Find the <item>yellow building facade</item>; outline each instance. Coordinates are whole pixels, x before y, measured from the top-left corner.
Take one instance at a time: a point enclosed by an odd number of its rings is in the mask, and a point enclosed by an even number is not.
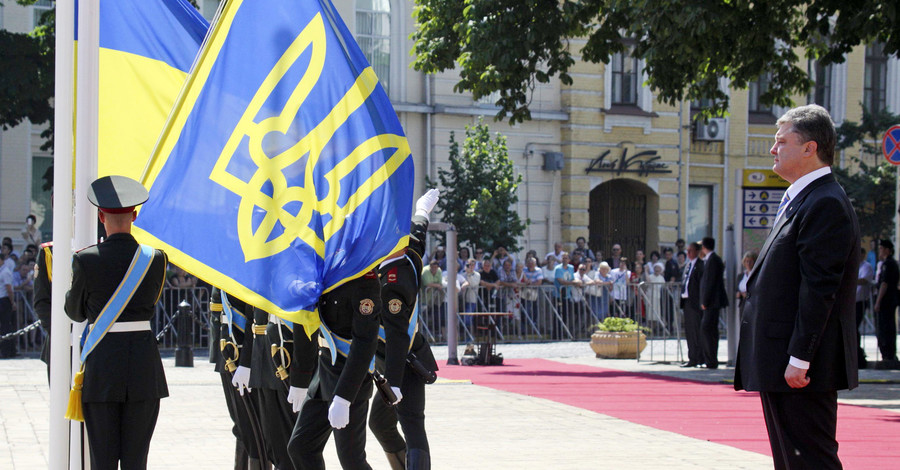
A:
[[[415,28],[412,0],[334,0],[336,7],[366,53],[385,87],[407,133],[416,164],[415,195],[424,193],[426,175],[435,181],[438,169],[449,167],[449,136],[453,131],[461,141],[465,127],[482,120],[507,137],[510,158],[523,178],[515,211],[530,222],[518,245],[545,254],[558,241],[571,248],[577,236],[587,238],[591,247],[608,255],[612,243],[622,243],[626,257],[639,248],[648,252],[673,245],[678,238],[694,240],[706,235],[725,240],[732,226],[736,252],[753,247],[757,229],[746,229],[745,170],[771,169],[770,149],[776,116],[785,110],[764,108],[756,99],[765,86],[764,78],[747,90],[732,90],[724,80],[720,85],[730,93],[730,115],[705,123],[694,123],[691,102],[663,106],[644,84],[641,62],[618,54],[609,65],[578,62],[571,72],[574,84],[564,86],[557,80],[535,86],[531,107],[533,120],[515,125],[492,121],[496,111],[490,99],[475,101],[470,95],[453,92],[459,74],[455,70],[430,76],[414,71],[410,34]],[[900,113],[900,60],[877,54],[877,47],[857,46],[844,63],[817,70],[817,89],[808,96],[795,97],[796,103],[821,102],[831,111],[836,123],[861,120],[863,101]],[[16,238],[26,215],[35,213],[46,232],[50,218],[49,195],[40,189],[40,176],[50,162],[49,154],[40,151],[39,129],[28,124],[0,133],[0,234]],[[51,3],[42,0],[37,7],[23,7],[11,2],[0,9],[0,26],[10,30],[28,31],[39,9]],[[218,0],[199,0],[202,14],[211,19]],[[838,165],[850,165],[849,153],[839,157]],[[570,43],[576,52],[585,42],[575,40]]]

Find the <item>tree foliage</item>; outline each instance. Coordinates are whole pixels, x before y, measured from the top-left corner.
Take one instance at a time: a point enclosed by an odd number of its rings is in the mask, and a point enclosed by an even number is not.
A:
[[[574,82],[569,71],[578,59],[593,63],[608,63],[614,53],[626,51],[625,37],[634,42],[633,56],[643,59],[649,85],[660,102],[675,104],[680,100],[716,99],[706,114],[719,114],[728,109],[728,96],[719,86],[719,79],[727,77],[732,87],[743,88],[766,71],[772,75],[769,88],[759,99],[764,103],[791,106],[790,95],[807,92],[812,83],[804,70],[805,62],[796,51],[805,50],[807,58],[819,59],[826,63],[839,62],[854,46],[876,40],[885,42],[885,53],[897,55],[900,45],[900,5],[882,0],[734,0],[708,1],[682,0],[416,0],[414,14],[419,26],[413,37],[416,69],[430,74],[458,67],[460,76],[454,90],[471,92],[476,99],[498,92],[499,120],[508,117],[512,123],[530,119],[529,104],[534,86],[557,76],[564,85]],[[586,44],[578,50],[570,42],[576,38],[586,38]]]
[[[50,128],[42,133],[42,137],[52,140],[52,128],[53,110],[51,99],[54,93],[54,64],[55,38],[54,33],[55,17],[52,10],[44,13],[38,26],[31,33],[25,34],[0,30],[0,67],[4,71],[0,76],[0,128],[5,129],[16,126],[26,119],[35,124],[51,123]],[[36,0],[20,0],[16,2],[25,5],[31,5]],[[42,148],[47,149],[53,145],[48,142]]]
[[[523,234],[528,221],[523,222],[514,208],[518,200],[517,189],[522,180],[522,174],[515,174],[512,161],[508,157],[506,138],[498,133],[492,139],[487,125],[480,121],[475,126],[466,126],[465,139],[461,148],[455,137],[455,133],[451,132],[449,157],[450,169],[438,168],[438,178],[443,189],[437,208],[443,215],[443,220],[456,226],[459,241],[486,248],[486,252],[502,243],[511,253],[519,250],[517,238]],[[427,186],[434,186],[434,182],[426,178]]]
[[[897,168],[881,158],[881,141],[884,134],[893,124],[900,124],[900,117],[884,110],[878,113],[871,113],[863,106],[863,116],[860,123],[845,121],[838,129],[838,149],[849,149],[859,146],[863,154],[876,156],[876,164],[869,166],[861,156],[851,155],[851,159],[858,165],[859,169],[851,174],[846,168],[834,170],[837,178],[850,198],[856,211],[862,235],[880,239],[884,238],[889,239],[893,238],[894,226],[896,183]]]

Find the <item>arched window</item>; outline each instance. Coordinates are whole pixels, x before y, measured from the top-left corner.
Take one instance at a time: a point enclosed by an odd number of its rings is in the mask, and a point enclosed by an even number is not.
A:
[[[362,51],[374,70],[386,92],[389,93],[390,73],[390,42],[391,36],[390,13],[390,0],[356,0],[356,39],[360,46]]]

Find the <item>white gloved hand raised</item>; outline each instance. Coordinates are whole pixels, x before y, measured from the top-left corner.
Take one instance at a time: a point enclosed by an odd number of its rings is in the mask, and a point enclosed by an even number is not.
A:
[[[396,387],[392,386],[391,389],[395,395],[397,399],[390,405],[396,405],[402,400],[403,396],[399,387]]]
[[[328,415],[329,423],[336,429],[341,429],[347,426],[349,422],[349,412],[350,402],[339,396],[335,395],[329,408]]]
[[[233,375],[232,381],[232,385],[236,388],[242,397],[245,389],[250,392],[250,387],[248,386],[250,378],[250,373],[251,369],[247,367],[243,366],[239,366],[236,370]]]
[[[428,217],[439,199],[440,192],[436,189],[430,189],[422,196],[417,201],[415,215]]]
[[[287,396],[287,401],[292,405],[292,409],[294,413],[298,413],[300,410],[307,393],[307,389],[292,386],[289,388],[289,392]]]

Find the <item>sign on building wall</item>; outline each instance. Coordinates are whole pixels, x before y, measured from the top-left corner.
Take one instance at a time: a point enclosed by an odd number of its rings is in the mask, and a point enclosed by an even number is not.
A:
[[[650,150],[637,152],[629,156],[629,147],[624,146],[620,149],[603,151],[598,157],[594,158],[585,170],[586,173],[597,172],[609,172],[618,175],[625,173],[636,173],[640,176],[646,176],[652,173],[670,173],[673,171],[668,168],[668,163],[661,161],[661,157],[656,150]]]
[[[786,189],[791,184],[771,170],[743,170],[742,187],[742,246],[744,251],[752,250],[759,252],[774,223],[780,201]]]

